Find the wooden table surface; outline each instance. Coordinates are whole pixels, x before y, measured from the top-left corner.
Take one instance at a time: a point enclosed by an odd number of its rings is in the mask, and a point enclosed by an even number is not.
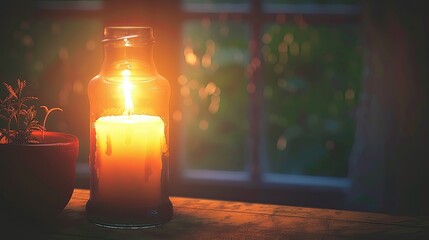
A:
[[[98,239],[236,239],[356,239],[429,239],[429,219],[373,213],[297,207],[278,205],[261,204],[177,197],[170,197],[174,207],[174,216],[170,222],[155,228],[132,230],[123,230],[103,228],[88,222],[85,213],[85,205],[89,197],[89,190],[75,189],[72,198],[69,203],[55,221],[48,224],[30,226],[26,225],[7,229],[9,233],[3,232],[11,237],[0,239],[22,239],[26,238],[37,239]]]

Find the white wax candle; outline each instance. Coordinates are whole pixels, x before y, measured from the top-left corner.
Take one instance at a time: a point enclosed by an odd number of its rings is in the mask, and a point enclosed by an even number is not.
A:
[[[96,139],[96,154],[95,163],[97,167],[98,185],[98,190],[96,194],[98,200],[109,204],[146,205],[156,204],[161,199],[161,185],[162,153],[166,145],[164,130],[164,123],[161,118],[157,116],[141,115],[125,115],[121,116],[107,116],[97,119],[95,123]]]

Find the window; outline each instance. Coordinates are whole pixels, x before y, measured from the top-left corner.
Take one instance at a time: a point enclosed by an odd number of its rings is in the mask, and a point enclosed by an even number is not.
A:
[[[180,87],[181,107],[172,113],[173,119],[181,124],[180,153],[176,160],[180,162],[181,181],[189,190],[184,187],[179,191],[190,195],[199,186],[210,186],[215,193],[206,195],[210,197],[222,196],[226,198],[239,189],[253,189],[248,198],[262,201],[294,201],[290,198],[257,196],[261,194],[279,193],[280,190],[305,192],[326,191],[334,198],[341,198],[341,192],[348,188],[348,159],[353,145],[355,128],[354,112],[358,101],[362,71],[362,48],[360,40],[359,14],[360,8],[356,1],[200,1],[183,0],[181,75],[177,79]],[[325,204],[332,206],[338,202],[331,199]],[[234,189],[227,186],[241,186]]]

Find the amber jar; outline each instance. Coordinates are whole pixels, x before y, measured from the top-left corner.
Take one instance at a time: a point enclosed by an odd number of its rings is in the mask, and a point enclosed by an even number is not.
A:
[[[87,203],[86,210],[89,220],[99,225],[115,228],[139,228],[155,226],[169,221],[173,214],[173,207],[169,198],[168,190],[169,156],[169,108],[170,86],[168,81],[158,73],[153,60],[153,54],[154,38],[152,28],[148,27],[105,27],[104,32],[104,60],[99,74],[89,81],[88,88],[88,94],[90,105],[90,154],[89,158],[90,176],[90,198]]]

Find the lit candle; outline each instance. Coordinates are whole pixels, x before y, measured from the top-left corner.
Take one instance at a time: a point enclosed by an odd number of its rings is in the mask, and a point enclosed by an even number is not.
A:
[[[140,115],[132,115],[128,116],[108,116],[99,118],[95,123],[96,135],[96,156],[98,167],[98,195],[102,201],[111,204],[128,204],[132,205],[144,204],[148,205],[158,203],[161,197],[161,189],[162,147],[165,146],[164,128],[164,124],[160,117],[156,116]]]
[[[137,115],[133,114],[133,106],[131,93],[132,85],[128,78],[130,74],[129,70],[125,70],[122,74],[124,77],[123,85],[125,110],[123,115],[119,116],[106,116],[98,118],[95,122],[96,140],[96,150],[95,157],[97,166],[98,184],[98,193],[99,201],[111,205],[120,205],[139,206],[143,204],[147,206],[159,204],[161,197],[161,184],[162,154],[166,149],[166,143],[164,131],[164,123],[159,116],[141,115]]]

